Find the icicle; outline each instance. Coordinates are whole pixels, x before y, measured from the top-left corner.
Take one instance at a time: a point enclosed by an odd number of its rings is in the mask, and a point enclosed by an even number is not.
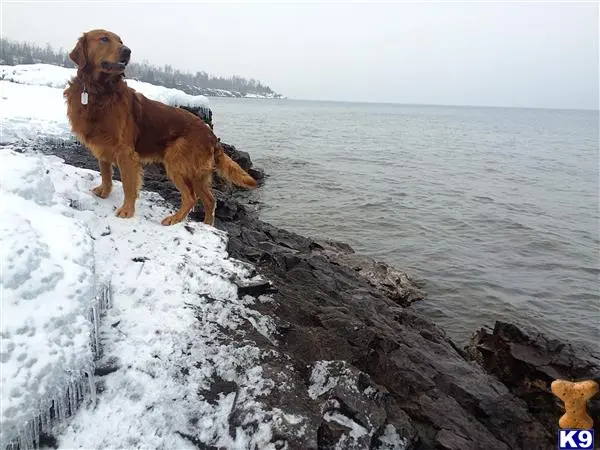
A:
[[[26,444],[28,444],[27,439],[27,424],[25,424],[25,426],[24,430],[21,431],[20,436],[20,449],[27,449],[31,448]]]
[[[41,408],[41,432],[47,432],[49,428],[49,426],[50,406],[47,404],[42,403]]]
[[[93,305],[91,311],[91,320],[93,329],[92,330],[92,349],[95,357],[99,357],[99,347],[98,324],[98,315],[96,305]]]
[[[100,335],[99,330],[101,318],[105,310],[112,306],[110,283],[103,284],[88,313],[88,317],[92,323],[90,346],[93,354],[82,370],[70,374],[69,378],[64,380],[65,385],[52,397],[39,401],[39,412],[32,419],[21,426],[12,440],[0,450],[31,450],[40,448],[40,434],[45,433],[52,433],[54,427],[61,424],[64,420],[73,416],[79,407],[89,399],[93,408],[97,402],[97,393],[94,375],[95,367],[94,361],[101,357]]]
[[[35,420],[30,420],[28,424],[27,425],[27,441],[29,448],[33,450],[36,446],[35,441],[36,443],[37,437],[34,433],[34,424]]]
[[[56,419],[56,402],[53,400],[51,400],[50,405],[48,419],[48,424],[47,430],[49,430],[52,428],[53,424]]]
[[[24,429],[21,433],[20,445],[20,449],[26,450],[33,449],[34,445],[32,431],[32,426],[31,421],[27,421],[29,422],[25,423]]]
[[[65,414],[65,418],[67,418],[71,416],[70,402],[70,382],[66,385],[63,398],[63,402]]]
[[[82,403],[84,398],[83,389],[83,385],[81,381],[81,379],[77,384],[77,397],[78,405]]]
[[[76,393],[76,385],[75,383],[71,383],[69,390],[70,395],[69,400],[69,407],[71,414],[72,415],[73,415],[78,406],[77,402]]]
[[[52,401],[48,401],[50,402],[47,402],[46,407],[44,410],[44,421],[45,421],[43,430],[47,432],[50,430],[52,421],[51,411],[52,405]]]
[[[39,450],[39,438],[40,434],[39,421],[39,417],[35,417],[33,421],[33,434],[35,441],[35,448]]]
[[[66,388],[65,391],[61,393],[60,398],[60,402],[62,413],[62,420],[64,420],[69,417],[68,416],[67,403],[67,397],[68,393]]]
[[[103,299],[105,304],[104,309],[108,309],[108,308],[112,307],[112,303],[111,286],[109,282],[104,288],[103,295]]]
[[[93,407],[94,406],[96,405],[97,395],[96,397],[97,392],[96,391],[96,385],[94,377],[93,372],[88,372],[88,377],[90,392],[91,403]]]
[[[54,401],[54,410],[55,408],[54,422],[52,423],[57,423],[61,421],[62,419],[62,412],[60,407],[60,403],[57,396],[57,398]]]
[[[66,417],[65,404],[64,399],[64,395],[62,391],[63,390],[61,390],[57,398],[58,409],[59,413],[57,419],[58,419],[58,423],[61,423]]]
[[[96,350],[98,353],[100,349],[99,340],[99,318],[98,309],[95,307],[93,308],[94,312],[94,326],[96,338]]]
[[[99,304],[101,309],[103,310],[107,309],[107,289],[105,285],[102,288],[101,292],[99,294]]]

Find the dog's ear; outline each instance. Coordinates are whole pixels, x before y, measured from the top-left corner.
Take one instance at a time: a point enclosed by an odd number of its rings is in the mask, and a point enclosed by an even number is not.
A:
[[[69,53],[69,57],[79,68],[83,68],[88,63],[87,56],[87,36],[85,32],[78,40],[76,45],[73,50]]]

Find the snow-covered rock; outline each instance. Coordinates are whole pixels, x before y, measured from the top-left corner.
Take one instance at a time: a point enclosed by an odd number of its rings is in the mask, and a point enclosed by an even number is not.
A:
[[[49,64],[38,63],[36,64],[7,65],[0,65],[0,79],[20,84],[50,87],[64,89],[70,79],[76,75],[76,69],[63,67]]]
[[[101,308],[97,295],[93,241],[84,223],[69,216],[69,201],[56,192],[53,181],[41,159],[27,159],[19,155],[3,152],[0,168],[2,187],[0,194],[0,221],[2,270],[0,274],[0,289],[2,293],[2,305],[0,360],[2,388],[0,406],[1,416],[0,443],[4,444],[18,435],[25,439],[25,433],[33,434],[33,419],[40,415],[42,409],[50,410],[52,400],[57,402],[55,408],[57,417],[61,417],[86,395],[95,395],[95,387],[84,381],[92,377],[98,313]]]
[[[134,219],[115,218],[114,211],[123,201],[122,187],[117,181],[110,197],[103,201],[89,192],[99,181],[98,173],[65,165],[58,157],[16,152],[5,146],[0,152],[2,183],[0,222],[4,268],[2,275],[1,359],[0,449],[17,438],[22,449],[32,447],[41,428],[53,427],[59,431],[59,448],[192,448],[190,437],[221,448],[269,448],[276,427],[300,427],[303,418],[263,406],[259,398],[277,386],[261,372],[261,350],[245,337],[248,327],[271,341],[274,326],[270,318],[253,310],[253,297],[238,298],[237,287],[230,279],[253,281],[249,267],[227,256],[225,233],[199,222],[163,227],[159,221],[170,213],[157,194],[141,192]],[[105,373],[98,401],[74,410],[84,400],[93,400],[94,390],[86,389],[96,366]],[[112,306],[101,321],[97,320],[98,292],[109,285]],[[230,433],[229,416],[234,407],[248,425]],[[235,387],[221,394],[210,394],[215,379]],[[70,416],[68,420],[50,421],[52,401],[59,406],[57,420]],[[103,353],[95,353],[97,336]]]
[[[0,135],[0,144],[23,142],[33,143],[43,139],[53,138],[67,140],[72,139],[70,128],[66,114],[66,106],[61,89],[38,85],[28,85],[5,81],[0,81],[0,121],[2,125],[2,131]]]

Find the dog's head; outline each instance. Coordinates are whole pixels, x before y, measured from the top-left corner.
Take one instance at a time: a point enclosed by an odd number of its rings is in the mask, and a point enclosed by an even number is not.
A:
[[[88,70],[92,72],[102,72],[112,74],[122,74],[130,60],[131,50],[124,45],[120,37],[114,33],[101,29],[96,29],[85,33],[79,38],[76,45],[69,55],[69,58],[81,69]]]

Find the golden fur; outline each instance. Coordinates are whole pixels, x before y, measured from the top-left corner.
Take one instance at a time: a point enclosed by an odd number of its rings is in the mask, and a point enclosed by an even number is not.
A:
[[[242,187],[253,188],[257,186],[256,181],[225,154],[216,137],[211,130],[201,119],[190,112],[149,99],[127,86],[123,79],[130,52],[123,44],[119,36],[109,31],[98,29],[83,34],[69,56],[78,67],[77,74],[63,93],[67,103],[67,114],[73,131],[81,142],[91,151],[98,160],[102,182],[92,190],[95,195],[105,199],[111,193],[113,164],[119,167],[124,193],[124,202],[115,214],[122,218],[134,217],[135,205],[143,180],[142,163],[162,162],[169,178],[181,193],[181,206],[176,213],[163,219],[162,225],[171,225],[183,221],[195,205],[198,199],[202,201],[205,213],[204,223],[214,225],[215,200],[212,194],[212,174],[215,169],[225,178]],[[87,104],[82,96],[87,94]]]

